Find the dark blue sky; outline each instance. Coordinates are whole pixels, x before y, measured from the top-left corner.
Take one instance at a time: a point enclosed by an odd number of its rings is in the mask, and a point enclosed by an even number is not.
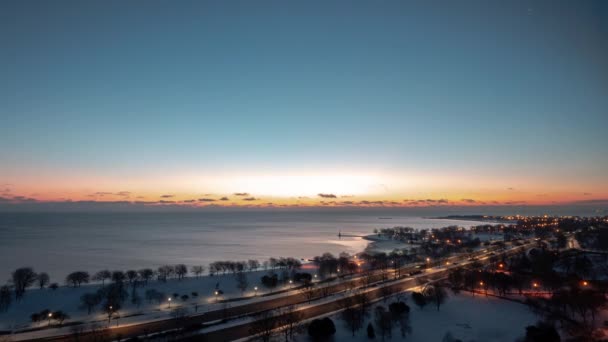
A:
[[[490,183],[507,179],[499,188],[540,183],[547,189],[572,197],[574,193],[593,192],[608,196],[608,135],[608,3],[604,1],[275,1],[1,1],[0,6],[0,179],[32,194],[31,180],[38,176],[55,184],[69,184],[72,177],[97,180],[118,191],[118,178],[155,177],[165,174],[196,175],[248,174],[255,171],[281,172],[338,170],[374,171],[390,179],[431,172],[443,179],[467,173]],[[407,194],[407,187],[396,186],[398,194]],[[153,185],[138,185],[149,190]]]

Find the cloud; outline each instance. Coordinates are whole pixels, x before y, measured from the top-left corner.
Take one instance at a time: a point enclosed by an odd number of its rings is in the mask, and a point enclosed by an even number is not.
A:
[[[172,198],[175,196],[171,194],[164,194],[166,195],[162,195],[159,197],[164,198]]]
[[[37,202],[37,200],[36,199],[23,196],[14,196],[13,199],[14,200],[21,203],[26,202]]]
[[[476,200],[472,199],[461,199],[461,201],[468,203],[476,203]]]
[[[198,201],[201,202],[213,202],[217,201],[215,199],[207,198],[199,198]]]
[[[593,194],[592,193],[586,192],[582,194],[585,196],[589,196]]]
[[[386,202],[382,201],[375,201],[361,200],[363,201],[359,201],[358,204],[369,205],[382,205]]]
[[[449,201],[446,199],[441,199],[437,201],[438,203],[443,204],[448,204]]]
[[[253,197],[246,197],[248,198],[243,198],[244,201],[256,201],[260,199]]]
[[[173,204],[177,202],[173,201],[165,200],[162,200],[158,201],[158,203],[163,204]]]
[[[131,195],[131,192],[127,191],[121,191],[116,193],[117,196],[128,197]]]
[[[189,200],[185,200],[182,202],[187,203],[193,203],[197,201],[193,199],[187,199]]]
[[[352,198],[356,196],[353,195],[341,195],[340,198]]]
[[[106,195],[111,195],[114,193],[110,192],[95,192],[94,195],[98,196],[102,196],[102,197]]]
[[[608,204],[608,199],[591,199],[589,200],[584,200],[576,201],[573,203],[584,204],[601,204],[605,205]]]
[[[507,190],[512,191],[516,190],[512,187],[508,187]]]
[[[233,194],[236,196],[249,196],[249,193],[245,192],[238,192]]]
[[[222,197],[218,200],[223,201],[227,201],[230,199],[227,197]]]
[[[338,197],[334,194],[330,194],[320,193],[317,195],[322,198],[336,198]]]

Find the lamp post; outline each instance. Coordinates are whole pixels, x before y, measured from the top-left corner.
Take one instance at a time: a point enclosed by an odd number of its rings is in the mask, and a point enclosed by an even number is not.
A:
[[[216,289],[215,294],[216,302],[217,304],[218,300],[219,293]]]
[[[291,280],[289,280],[290,288],[293,288],[292,283],[293,285],[293,280],[289,279]]]
[[[50,323],[53,315],[54,314],[50,313],[48,315],[48,324],[50,327]]]
[[[258,287],[256,285],[255,288],[254,286],[255,296],[257,296]]]
[[[170,296],[168,299],[168,307],[170,310],[171,307],[171,303],[172,299]]]

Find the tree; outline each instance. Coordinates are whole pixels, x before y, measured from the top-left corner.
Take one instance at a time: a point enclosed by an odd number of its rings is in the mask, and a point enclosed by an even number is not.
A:
[[[364,321],[364,316],[360,310],[354,307],[349,307],[342,311],[342,318],[347,326],[351,332],[354,338],[356,332],[362,328]]]
[[[179,264],[174,266],[174,271],[179,280],[183,279],[187,274],[188,273],[188,269],[186,265],[182,264]]]
[[[54,291],[58,289],[59,285],[56,283],[51,283],[49,286],[50,289]]]
[[[143,280],[146,285],[150,279],[154,276],[154,272],[152,269],[146,268],[138,271],[139,275],[139,277]]]
[[[47,285],[49,284],[50,280],[50,278],[48,274],[43,272],[38,274],[37,279],[38,286],[42,289]]]
[[[277,325],[277,322],[270,311],[263,311],[255,316],[249,331],[250,335],[258,336],[262,341],[267,342],[271,339],[273,332]]]
[[[368,323],[367,330],[367,335],[369,339],[374,339],[375,337],[375,331],[373,325],[370,323]]]
[[[98,294],[94,293],[85,293],[80,297],[81,307],[82,308],[87,309],[88,314],[91,314],[91,312],[96,306],[100,304],[101,300],[100,296]]]
[[[100,281],[102,282],[102,286],[105,286],[105,281],[111,279],[112,274],[111,273],[109,270],[101,270],[94,275],[92,279],[94,281]]]
[[[258,260],[249,259],[247,263],[248,263],[248,267],[250,271],[252,271],[257,270],[260,266],[260,264]]]
[[[191,273],[193,273],[197,278],[201,276],[204,272],[205,269],[204,266],[200,266],[200,265],[198,266],[192,266],[191,269]]]
[[[30,315],[30,319],[32,323],[36,323],[41,322],[39,321],[46,319],[42,317],[41,317],[40,313],[34,313]]]
[[[246,274],[242,272],[238,272],[235,277],[236,277],[236,285],[239,290],[240,288],[242,295],[248,286],[248,282]]]
[[[422,310],[427,303],[427,301],[425,297],[422,293],[418,292],[413,292],[412,295],[412,299],[417,306]]]
[[[437,311],[439,311],[441,305],[447,300],[448,296],[446,290],[442,287],[438,285],[436,285],[427,289],[426,293],[425,291],[425,296],[429,302],[434,302],[437,308]]]
[[[12,299],[10,287],[6,285],[4,285],[0,287],[0,312],[2,312],[7,311],[10,306]]]
[[[64,321],[70,318],[70,316],[66,313],[60,310],[52,313],[52,317],[55,321],[59,322],[60,325],[62,325]]]
[[[125,274],[130,284],[134,284],[138,278],[138,272],[134,270],[127,270]]]
[[[380,305],[375,308],[374,315],[374,321],[376,327],[379,331],[383,341],[387,335],[390,338],[392,334],[392,321],[390,313],[386,309],[385,307]]]
[[[35,281],[37,276],[31,267],[25,267],[15,270],[12,274],[12,281],[14,288],[16,298],[20,299],[24,296],[26,288],[30,287]]]
[[[559,333],[556,330],[554,326],[548,323],[540,322],[534,326],[530,326],[526,327],[526,333],[525,342],[560,342],[561,340]]]
[[[271,291],[278,285],[278,277],[277,275],[273,273],[269,273],[268,275],[264,275],[261,279],[261,283]]]
[[[78,271],[70,273],[67,277],[66,275],[66,283],[67,285],[71,285],[74,287],[79,287],[83,283],[88,283],[90,278],[89,273],[84,271]]]
[[[330,318],[327,317],[322,319],[316,319],[311,322],[308,327],[308,332],[309,336],[314,340],[312,341],[317,341],[326,339],[335,334],[336,330],[335,326],[333,322]]]
[[[408,305],[404,302],[398,301],[399,302],[394,302],[389,305],[389,312],[393,321],[399,324],[402,338],[404,338],[407,334],[411,333],[411,327],[409,319],[409,315],[410,309]]]
[[[279,322],[278,324],[284,335],[286,342],[291,338],[293,339],[295,333],[298,325],[302,319],[301,312],[295,310],[295,306],[288,306],[281,311],[278,317]]]
[[[126,276],[124,273],[124,272],[117,270],[119,271],[113,271],[111,275],[111,277],[112,281],[116,284],[122,284],[126,278]]]

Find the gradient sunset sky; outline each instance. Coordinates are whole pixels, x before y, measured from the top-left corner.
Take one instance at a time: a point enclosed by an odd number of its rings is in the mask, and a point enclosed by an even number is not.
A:
[[[156,205],[173,204],[193,206],[221,205],[384,206],[548,204],[608,200],[608,1],[308,1],[1,1],[0,11],[0,202],[16,204],[54,201],[124,201]]]

